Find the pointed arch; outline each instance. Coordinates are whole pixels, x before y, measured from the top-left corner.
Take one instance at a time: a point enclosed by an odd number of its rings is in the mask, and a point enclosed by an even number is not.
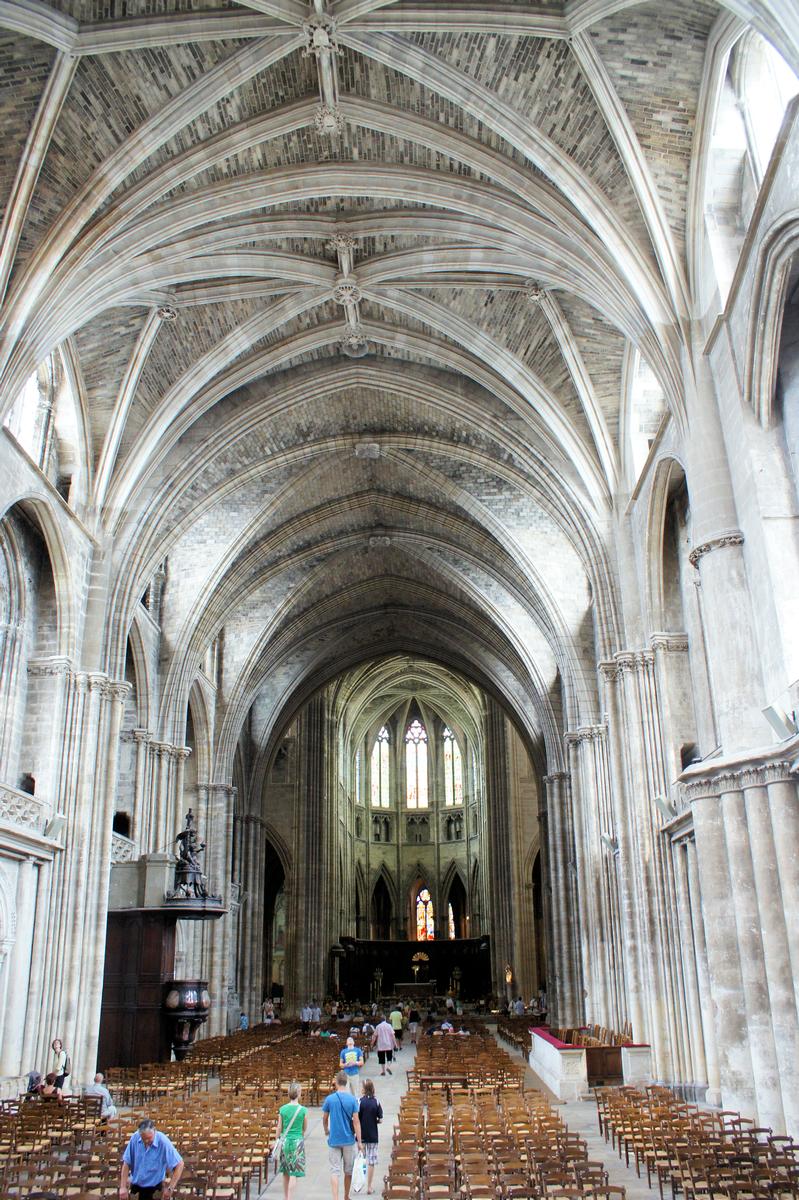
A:
[[[141,622],[143,618],[142,611],[137,607],[128,631],[128,646],[133,667],[136,709],[136,726],[141,729],[149,729],[154,716],[152,701],[149,663],[142,634]]]
[[[366,901],[367,893],[367,882],[362,864],[358,861],[355,866],[354,888],[355,896],[355,937],[364,938],[369,936]]]
[[[195,762],[195,773],[198,781],[204,782],[210,779],[212,754],[211,727],[207,700],[199,681],[195,680],[190,689],[187,707],[187,716],[191,714],[195,743],[193,747]]]
[[[372,888],[370,906],[370,921],[372,938],[383,940],[389,940],[393,937],[396,908],[396,890],[390,875],[385,866],[381,865]]]

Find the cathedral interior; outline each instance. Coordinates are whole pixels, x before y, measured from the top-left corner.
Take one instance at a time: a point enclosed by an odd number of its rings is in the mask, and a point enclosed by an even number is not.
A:
[[[288,1011],[337,991],[361,998],[411,981],[443,994],[458,977],[464,998],[546,995],[553,1022],[626,1028],[651,1048],[654,1078],[799,1136],[799,534],[799,7],[791,0],[0,0],[0,403],[0,1094],[12,1095],[59,1035],[82,1082],[114,1058],[123,1031],[168,981],[203,981],[211,1001],[203,1036],[225,1033],[274,994]]]

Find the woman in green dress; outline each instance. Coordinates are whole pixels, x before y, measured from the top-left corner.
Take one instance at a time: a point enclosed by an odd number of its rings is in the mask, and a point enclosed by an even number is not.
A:
[[[305,1175],[305,1149],[304,1140],[308,1125],[308,1111],[300,1104],[301,1086],[295,1081],[290,1084],[288,1091],[289,1101],[280,1108],[276,1128],[276,1137],[282,1139],[276,1170],[283,1175],[283,1190],[284,1200],[289,1200],[292,1193],[295,1179]]]

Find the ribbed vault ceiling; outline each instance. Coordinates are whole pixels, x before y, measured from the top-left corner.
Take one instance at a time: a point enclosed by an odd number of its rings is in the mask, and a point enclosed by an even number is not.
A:
[[[409,653],[460,669],[501,696],[556,758],[559,726],[596,717],[590,662],[617,649],[619,621],[610,550],[614,498],[623,490],[620,427],[625,362],[634,347],[648,360],[676,421],[684,421],[681,362],[690,314],[690,164],[707,49],[719,19],[748,14],[792,62],[799,37],[778,0],[721,6],[702,0],[453,3],[448,0],[189,1],[0,0],[0,91],[5,151],[0,180],[6,206],[0,387],[6,409],[37,364],[60,347],[81,406],[87,480],[81,515],[107,547],[115,587],[104,656],[117,669],[138,598],[157,564],[168,559],[162,732],[179,734],[192,677],[208,643],[226,630],[220,763],[229,760],[244,716],[257,703],[264,734],[320,682],[383,653]]]

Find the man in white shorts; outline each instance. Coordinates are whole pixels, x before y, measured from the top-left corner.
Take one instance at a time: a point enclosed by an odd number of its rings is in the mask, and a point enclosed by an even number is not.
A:
[[[322,1106],[324,1132],[327,1138],[332,1200],[339,1200],[339,1179],[344,1176],[344,1191],[343,1200],[348,1200],[356,1149],[363,1150],[358,1109],[358,1101],[348,1089],[348,1078],[342,1070],[336,1076],[336,1090],[327,1096]]]

